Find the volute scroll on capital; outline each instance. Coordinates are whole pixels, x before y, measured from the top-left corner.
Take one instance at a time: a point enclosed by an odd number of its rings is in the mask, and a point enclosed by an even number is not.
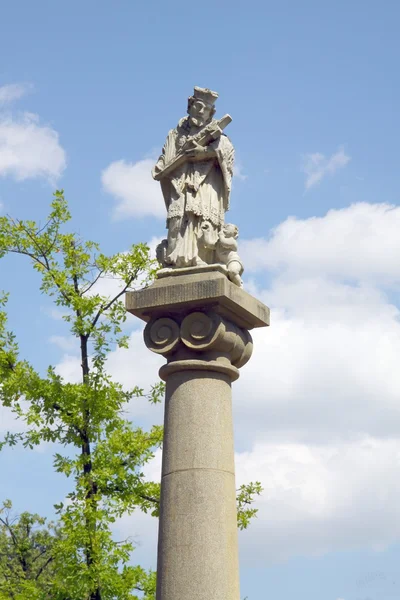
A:
[[[154,318],[146,326],[144,332],[144,339],[147,347],[154,352],[165,356],[169,362],[180,361],[187,359],[202,361],[223,361],[235,368],[235,371],[247,363],[251,356],[253,344],[250,333],[213,311],[195,311],[186,315],[179,321],[169,317]]]

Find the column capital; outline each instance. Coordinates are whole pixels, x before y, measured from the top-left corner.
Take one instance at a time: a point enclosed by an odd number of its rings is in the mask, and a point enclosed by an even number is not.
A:
[[[143,333],[146,345],[151,351],[165,356],[168,362],[160,369],[160,377],[164,379],[173,372],[184,370],[202,370],[215,371],[228,375],[233,382],[239,375],[238,369],[249,360],[252,352],[252,338],[248,330],[269,325],[269,308],[255,298],[230,282],[225,275],[214,270],[207,272],[203,271],[167,277],[157,280],[146,289],[126,293],[126,310],[148,322]]]
[[[150,350],[167,358],[168,363],[161,368],[160,377],[164,379],[173,372],[185,370],[203,370],[216,371],[228,375],[232,381],[238,378],[239,374],[238,369],[250,359],[253,345],[250,333],[245,329],[241,328],[212,310],[205,311],[193,311],[180,318],[176,315],[173,317],[157,317],[150,320],[144,329],[144,338],[146,345]]]

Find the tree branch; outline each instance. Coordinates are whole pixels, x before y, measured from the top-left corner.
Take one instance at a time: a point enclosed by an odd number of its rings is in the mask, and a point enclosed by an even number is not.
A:
[[[148,501],[156,504],[160,504],[160,500],[156,498],[143,494],[138,494],[140,498],[141,498]]]
[[[100,269],[98,274],[95,278],[86,288],[87,289],[81,290],[80,294],[82,295],[82,296],[92,289],[92,288],[97,282],[104,273],[104,269]]]
[[[133,275],[132,277],[129,281],[119,293],[111,300],[105,305],[101,306],[91,324],[90,331],[94,331],[93,330],[97,323],[101,315],[111,307],[127,290],[132,281],[136,278]]]
[[[40,576],[44,570],[54,559],[53,557],[49,557],[48,559],[42,566],[39,570],[35,578],[36,581]]]

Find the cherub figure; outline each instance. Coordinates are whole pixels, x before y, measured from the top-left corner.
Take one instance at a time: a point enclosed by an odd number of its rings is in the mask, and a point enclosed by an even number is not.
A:
[[[238,245],[237,240],[239,232],[237,226],[233,224],[225,224],[219,232],[219,239],[216,246],[216,262],[223,264],[227,267],[228,275],[229,279],[236,285],[243,288],[243,283],[241,278],[244,268],[241,260],[237,252]]]
[[[165,268],[169,266],[167,259],[167,250],[168,240],[164,239],[157,245],[156,250],[156,257],[162,268]]]

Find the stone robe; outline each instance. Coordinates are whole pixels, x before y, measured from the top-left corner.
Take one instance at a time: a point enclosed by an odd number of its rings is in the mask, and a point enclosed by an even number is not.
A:
[[[165,261],[172,266],[183,267],[207,263],[212,264],[215,260],[215,247],[218,240],[218,233],[223,225],[225,212],[229,209],[229,201],[232,179],[234,152],[233,146],[227,136],[222,135],[209,146],[216,154],[194,162],[188,160],[160,180],[167,211],[168,242]],[[191,138],[189,120],[186,116],[179,123],[177,128],[170,131],[159,159],[152,173],[156,176],[180,151],[183,146]]]

